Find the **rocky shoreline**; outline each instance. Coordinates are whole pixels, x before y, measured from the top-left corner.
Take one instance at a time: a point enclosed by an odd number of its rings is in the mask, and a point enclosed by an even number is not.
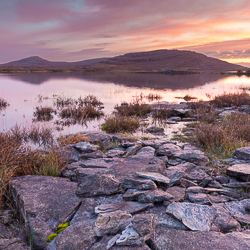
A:
[[[61,177],[39,176],[24,176],[13,178],[10,184],[13,197],[24,221],[26,231],[29,235],[28,243],[36,249],[173,249],[250,249],[250,232],[249,228],[250,214],[249,183],[250,169],[250,147],[240,148],[235,151],[233,158],[224,161],[227,166],[226,175],[214,176],[212,168],[208,166],[209,160],[200,149],[189,144],[170,141],[163,137],[156,139],[133,142],[131,139],[117,135],[109,135],[99,132],[86,132],[85,135],[90,138],[90,142],[82,142],[61,148],[59,152],[66,155],[70,162],[61,172]],[[23,239],[0,239],[0,249],[32,249],[22,243]],[[109,147],[115,143],[118,147],[110,149],[105,153],[100,150],[100,146]],[[67,226],[58,233],[59,226],[68,222]],[[49,242],[48,237],[54,234],[55,238]]]

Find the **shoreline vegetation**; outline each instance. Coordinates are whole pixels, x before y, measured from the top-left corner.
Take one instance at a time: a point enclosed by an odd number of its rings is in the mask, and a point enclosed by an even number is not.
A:
[[[186,121],[190,121],[182,132],[176,134],[174,139],[184,142],[188,142],[193,145],[201,147],[210,160],[215,159],[220,161],[224,158],[231,157],[234,150],[237,148],[250,145],[250,95],[244,91],[240,93],[224,93],[223,95],[212,97],[210,101],[204,102],[200,100],[190,101],[195,98],[188,95],[182,98],[186,101],[188,112],[184,112],[182,115]],[[69,136],[65,135],[58,138],[54,138],[53,133],[50,129],[37,126],[33,126],[29,129],[20,127],[16,125],[8,131],[0,133],[0,174],[1,178],[0,189],[0,205],[4,207],[5,202],[10,200],[9,194],[8,183],[13,176],[32,174],[52,175],[57,176],[62,168],[68,163],[60,152],[60,148],[83,141],[88,142],[88,138],[81,133]],[[119,106],[114,106],[115,110],[111,116],[106,116],[102,125],[101,129],[108,133],[113,133],[126,134],[134,132],[143,125],[139,120],[149,114],[160,123],[177,116],[174,108],[169,106],[152,106],[143,103],[142,99],[137,99],[130,103],[123,103]],[[88,96],[84,98],[80,97],[78,99],[59,97],[56,100],[57,107],[66,108],[66,116],[70,118],[82,120],[90,119],[104,114],[95,109],[103,103],[94,96]],[[46,121],[50,119],[51,113],[56,111],[46,107],[44,108],[37,108],[34,114],[37,118]],[[28,143],[38,144],[46,149],[44,150],[32,150]],[[0,100],[1,108],[5,108],[9,105],[2,97]],[[150,95],[151,99],[159,100],[162,97]],[[84,112],[78,110],[79,106],[81,108],[87,108],[88,111]],[[71,105],[75,107],[68,110]],[[108,149],[103,148],[104,151]]]
[[[147,96],[152,100],[156,100],[160,103],[151,105],[143,103],[143,98],[139,99],[135,99],[132,103],[123,103],[114,107],[116,111],[110,116],[106,117],[101,129],[107,133],[111,133],[114,138],[121,138],[125,136],[132,138],[132,141],[145,141],[151,137],[138,138],[131,133],[142,127],[142,119],[147,116],[151,116],[158,121],[158,124],[164,123],[173,124],[180,120],[184,121],[188,121],[186,128],[175,135],[173,139],[184,143],[188,143],[195,147],[201,148],[210,161],[208,165],[213,171],[208,173],[210,176],[225,175],[226,171],[225,159],[232,158],[233,153],[236,149],[241,147],[250,146],[250,96],[246,91],[233,93],[225,93],[221,95],[212,97],[210,95],[210,100],[205,102],[188,95],[184,96],[185,103],[181,104],[168,104],[159,101],[162,97],[151,95]],[[72,145],[79,143],[86,143],[90,142],[100,149],[102,155],[113,149],[119,149],[121,143],[115,140],[107,146],[104,144],[95,143],[85,133],[79,133],[72,135],[67,135],[55,138],[51,130],[41,127],[34,127],[27,129],[16,126],[5,132],[0,132],[0,209],[15,209],[15,205],[12,199],[9,183],[13,177],[25,175],[34,175],[55,176],[60,177],[65,168],[69,163]],[[80,97],[78,99],[70,98],[57,97],[56,104],[61,113],[65,108],[65,116],[71,119],[80,120],[105,115],[98,109],[103,103],[94,96],[88,96],[84,98]],[[36,119],[49,120],[52,114],[59,111],[47,108],[43,110],[41,107],[35,110]],[[157,136],[162,137],[161,128],[155,127],[151,127],[147,129]],[[32,150],[28,143],[36,143],[44,148]],[[9,105],[4,99],[0,98],[0,107],[5,108]],[[69,106],[74,108],[69,110]]]

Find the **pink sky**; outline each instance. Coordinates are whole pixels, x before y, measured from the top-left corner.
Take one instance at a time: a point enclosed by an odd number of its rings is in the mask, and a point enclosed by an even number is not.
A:
[[[213,57],[236,63],[245,62],[250,64],[250,0],[52,0],[0,0],[0,63],[4,63],[22,58],[36,55],[52,61],[78,61],[93,58],[114,56],[130,52],[145,51],[160,49],[185,49],[200,52]]]

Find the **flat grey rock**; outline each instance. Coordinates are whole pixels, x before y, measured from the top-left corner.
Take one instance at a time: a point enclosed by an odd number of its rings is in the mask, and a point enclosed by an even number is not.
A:
[[[149,172],[136,172],[136,176],[137,175],[144,178],[151,179],[151,180],[166,184],[169,184],[170,183],[170,179],[167,177],[159,173]]]
[[[211,225],[216,216],[217,212],[215,208],[204,205],[200,205],[196,204],[183,202],[184,203],[172,202],[167,208],[166,212],[173,215],[173,216],[182,221],[183,224],[192,230],[203,231],[209,231],[211,227]]]
[[[78,143],[73,145],[74,148],[81,153],[91,153],[96,151],[100,148],[98,147],[100,146],[91,144],[88,142],[80,142]]]
[[[168,249],[175,250],[182,250],[186,249],[199,250],[201,249],[206,250],[243,250],[250,249],[250,234],[249,230],[242,232],[235,232],[227,234],[223,234],[218,232],[201,232],[197,231],[197,232],[170,229],[163,227],[156,227],[155,238],[152,240],[156,248],[160,250],[164,250]]]
[[[125,179],[124,180],[122,184],[122,187],[125,189],[133,189],[144,190],[155,189],[157,187],[155,183],[151,180],[143,179],[145,178],[136,177],[135,178],[131,178]]]
[[[244,181],[250,181],[250,164],[238,164],[234,165],[228,168],[227,169],[226,171],[227,175],[238,178]]]
[[[120,192],[120,180],[116,179],[114,175],[108,174],[93,174],[95,175],[90,175],[83,178],[81,180],[78,184],[76,192],[77,195],[85,198],[90,197],[102,195],[108,195],[115,194]]]
[[[23,243],[21,239],[17,238],[13,238],[9,239],[0,239],[0,249],[11,250],[31,250],[31,247],[28,246]]]
[[[202,166],[206,166],[209,162],[208,156],[207,158],[202,151],[196,150],[178,150],[180,151],[175,151],[172,156],[173,159],[178,159],[178,158],[187,162],[190,162],[195,164],[196,165]]]
[[[147,146],[145,147],[144,147],[137,151],[136,155],[143,155],[145,154],[149,156],[154,156],[155,150],[153,147]]]
[[[189,193],[188,192],[187,197],[189,200],[190,201],[193,203],[199,204],[202,205],[211,205],[211,203],[206,194],[202,193]]]
[[[242,160],[249,160],[250,158],[250,146],[246,146],[248,147],[237,148],[233,154],[233,157],[234,155],[237,159]]]
[[[173,187],[169,187],[166,191],[174,197],[170,200],[173,201],[183,201],[185,197],[185,189],[181,187],[177,186],[171,186]]]
[[[126,228],[126,227],[130,222],[132,218],[132,215],[127,212],[118,210],[118,211],[113,212],[109,213],[100,213],[95,223],[94,224],[93,229],[96,235],[100,237],[101,236],[107,235],[110,234],[116,234],[118,231],[123,230]]]
[[[166,143],[168,144],[164,144],[159,147],[156,152],[156,155],[159,156],[166,156],[171,157],[175,151],[180,151],[181,149],[180,147],[176,145],[171,143]]]
[[[107,152],[105,154],[106,157],[109,158],[122,157],[126,155],[128,153],[124,150],[118,149],[112,149]]]
[[[138,197],[138,201],[144,203],[156,202],[167,201],[173,198],[173,196],[167,192],[164,191],[160,189],[156,189],[152,190],[149,190],[144,192],[140,195]]]
[[[119,202],[121,203],[109,204],[102,204],[98,206],[95,208],[95,212],[96,214],[103,213],[108,213],[113,212],[118,210],[125,211],[133,215],[134,214],[138,213],[147,209],[154,206],[153,203],[148,203],[130,202]]]

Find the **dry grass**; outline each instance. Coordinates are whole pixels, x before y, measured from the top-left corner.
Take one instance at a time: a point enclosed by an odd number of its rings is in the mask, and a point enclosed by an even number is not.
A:
[[[134,100],[133,99],[132,103],[122,103],[121,106],[116,106],[115,109],[117,110],[115,114],[120,116],[124,116],[128,117],[135,116],[139,117],[140,116],[144,116],[148,114],[151,110],[150,106],[142,102],[140,98],[139,100],[138,98]]]
[[[217,107],[226,107],[237,106],[246,105],[250,105],[250,94],[249,94],[245,92],[227,93],[225,91],[224,94],[216,96],[211,100],[211,103]]]
[[[33,115],[36,119],[36,121],[49,121],[53,119],[53,113],[56,114],[56,110],[52,109],[54,108],[49,107],[45,107],[39,106],[41,107],[36,107],[36,109],[33,114]]]
[[[9,107],[9,103],[7,101],[0,97],[0,112],[3,108],[4,110],[8,105]]]
[[[108,133],[127,132],[132,132],[139,128],[139,121],[137,118],[123,117],[111,116],[106,118],[104,123],[102,125],[102,130]]]
[[[34,136],[34,129],[32,133],[29,131],[16,126],[12,129],[7,132],[0,133],[0,208],[7,204],[11,204],[9,187],[8,185],[11,178],[15,176],[26,175],[31,174],[29,175],[35,174],[52,175],[56,176],[59,172],[62,167],[66,164],[66,159],[59,155],[53,145],[50,145],[50,148],[45,155],[39,151],[32,151],[30,147],[26,143],[27,141],[32,140],[32,135],[38,139],[42,137],[45,142],[45,137],[51,137],[51,133],[47,133],[41,134],[45,130],[36,131],[36,136]],[[47,138],[46,141],[52,140]]]
[[[75,144],[79,142],[89,142],[90,140],[90,138],[85,135],[81,133],[77,133],[77,134],[62,136],[57,138],[57,141],[60,147],[63,147],[71,144]]]
[[[236,112],[221,119],[221,120],[211,124],[203,123],[198,124],[198,125],[194,131],[194,134],[197,140],[198,144],[202,146],[206,149],[216,154],[219,158],[231,157],[231,155],[234,151],[237,148],[249,145],[250,141],[250,116],[247,114],[243,114]]]

